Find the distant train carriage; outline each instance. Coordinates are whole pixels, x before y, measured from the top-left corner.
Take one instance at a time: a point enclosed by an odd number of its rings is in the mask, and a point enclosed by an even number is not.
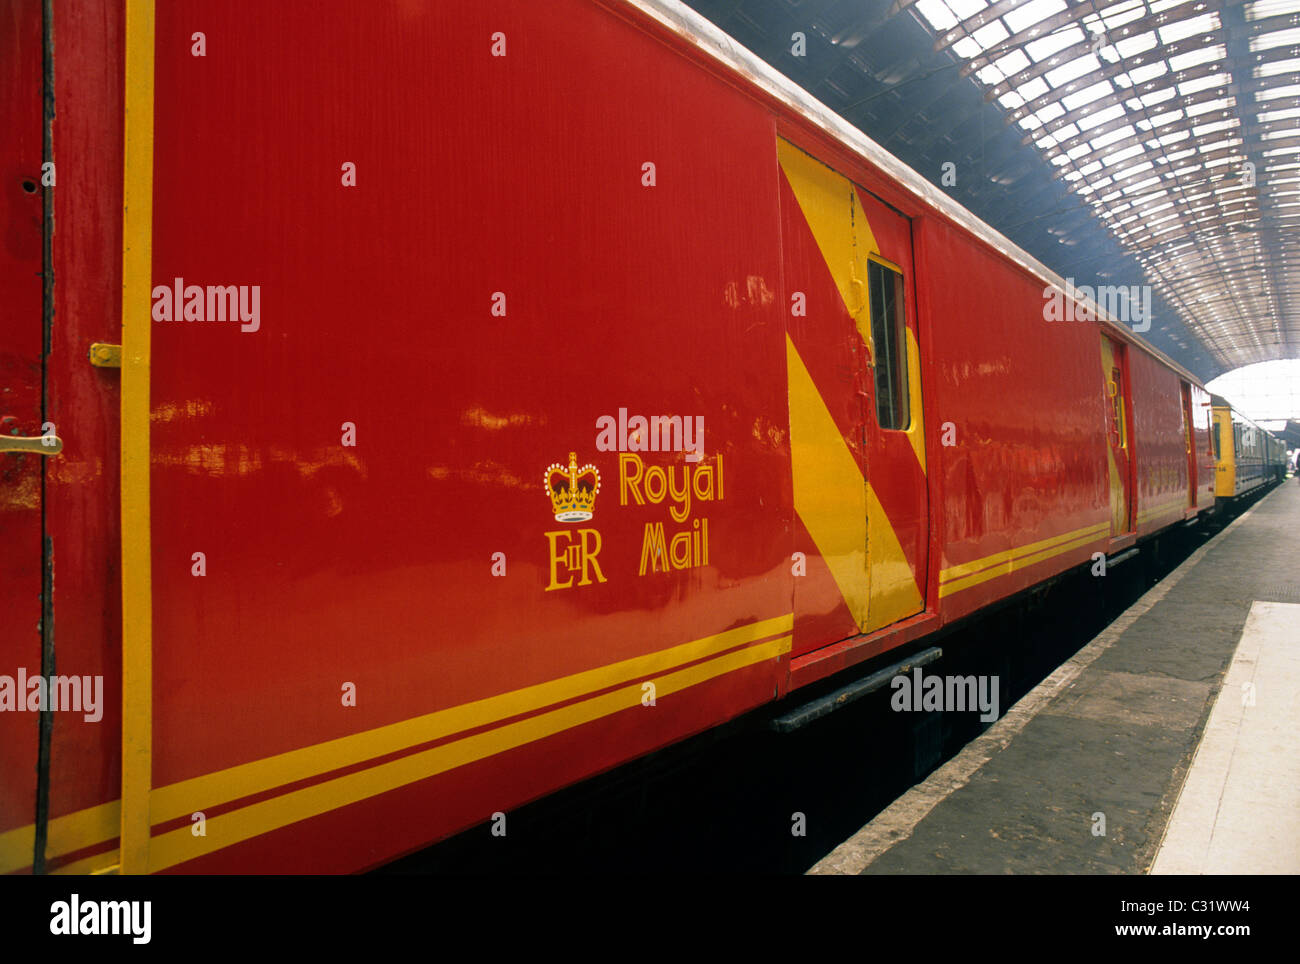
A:
[[[1258,494],[1263,488],[1284,480],[1286,470],[1286,451],[1285,444],[1237,410],[1223,396],[1211,395],[1211,402],[1214,428],[1213,437],[1215,456],[1215,497],[1230,501]]]

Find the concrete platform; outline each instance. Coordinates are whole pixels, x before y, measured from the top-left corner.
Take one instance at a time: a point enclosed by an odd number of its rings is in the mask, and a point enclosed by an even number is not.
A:
[[[967,747],[816,865],[810,873],[923,874],[983,874],[1300,873],[1300,485],[1289,479],[1201,548]]]

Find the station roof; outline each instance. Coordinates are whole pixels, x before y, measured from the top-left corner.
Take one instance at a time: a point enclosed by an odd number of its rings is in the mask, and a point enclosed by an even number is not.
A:
[[[1153,326],[1142,336],[1206,381],[1226,371],[1265,360],[1300,357],[1300,0],[686,0],[691,6],[1057,273],[1089,286],[1152,286]]]

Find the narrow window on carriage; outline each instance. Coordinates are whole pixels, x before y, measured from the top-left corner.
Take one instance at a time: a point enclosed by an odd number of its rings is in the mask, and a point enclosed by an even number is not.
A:
[[[911,425],[908,395],[904,282],[902,273],[873,259],[867,264],[872,336],[874,353],[876,406],[878,423],[882,429],[905,430]]]

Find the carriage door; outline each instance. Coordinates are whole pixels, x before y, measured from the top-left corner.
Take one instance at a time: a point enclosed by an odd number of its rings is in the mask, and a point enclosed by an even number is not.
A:
[[[1181,382],[1181,412],[1183,425],[1186,456],[1187,478],[1187,508],[1194,508],[1196,504],[1196,490],[1197,482],[1196,457],[1192,416],[1192,397],[1190,383]]]
[[[865,261],[865,323],[869,371],[866,425],[867,462],[871,468],[868,490],[868,564],[872,574],[867,633],[923,610],[928,543],[926,463],[915,303],[910,221],[859,187],[856,192],[869,249]]]
[[[867,633],[921,611],[928,540],[924,441],[915,319],[910,222],[829,167],[784,140],[778,140],[784,297],[788,310],[787,344],[793,497],[796,519],[795,548],[808,557],[807,574],[793,581],[796,624],[793,655],[858,634]]]
[[[1101,345],[1103,375],[1106,394],[1106,417],[1108,440],[1108,468],[1112,524],[1110,536],[1115,537],[1132,531],[1132,478],[1131,415],[1127,395],[1126,347],[1103,334]]]

